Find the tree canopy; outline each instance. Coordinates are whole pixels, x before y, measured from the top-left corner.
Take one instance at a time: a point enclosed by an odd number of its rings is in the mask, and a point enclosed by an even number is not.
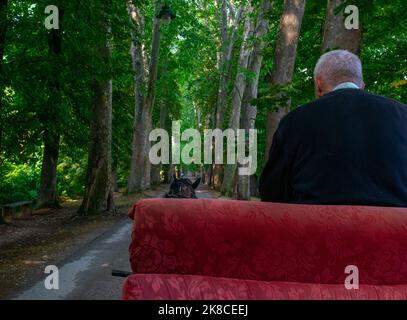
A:
[[[111,159],[112,181],[123,192],[128,191],[129,171],[134,170],[132,159],[136,153],[134,129],[139,106],[135,102],[137,96],[148,98],[150,93],[148,84],[153,84],[151,114],[151,129],[161,127],[170,131],[172,121],[181,120],[182,129],[195,128],[201,131],[219,126],[226,128],[234,111],[246,113],[245,100],[237,107],[233,93],[239,77],[244,88],[256,79],[256,96],[246,104],[256,108],[255,127],[258,131],[258,156],[257,175],[261,172],[265,159],[267,127],[268,117],[287,105],[292,109],[314,99],[313,70],[320,55],[327,8],[327,0],[304,1],[305,7],[301,20],[296,51],[292,59],[294,66],[292,77],[282,84],[273,82],[273,71],[287,68],[277,58],[276,49],[280,46],[281,22],[290,2],[294,5],[300,1],[222,0],[186,0],[168,1],[177,17],[168,24],[158,21],[157,14],[164,4],[160,1],[79,0],[75,1],[59,0],[52,2],[59,10],[60,29],[48,30],[44,25],[48,2],[27,0],[7,1],[2,0],[0,8],[1,27],[0,38],[0,100],[1,104],[0,161],[0,204],[38,198],[42,183],[41,172],[52,167],[52,163],[44,168],[45,150],[56,149],[50,159],[56,159],[56,193],[59,200],[82,197],[89,186],[87,174],[92,126],[95,114],[92,110],[95,92],[93,83],[111,81],[112,85]],[[407,102],[407,6],[405,0],[361,0],[353,2],[346,0],[336,10],[342,12],[347,4],[354,4],[358,7],[361,30],[361,56],[367,91]],[[212,166],[193,165],[182,165],[183,170],[207,175],[207,181],[210,185],[215,173],[224,178],[227,170],[216,171]],[[154,23],[160,23],[156,82],[147,80],[151,76],[154,42]],[[146,80],[141,86],[135,87],[135,80],[139,75],[135,66],[135,55],[130,53],[132,43],[140,52]],[[155,181],[168,181],[168,176],[174,169],[168,164],[142,174],[159,176],[146,187],[152,187]],[[249,67],[259,42],[265,44],[259,53],[263,59],[258,75]],[[221,86],[225,89],[221,123],[216,123]],[[265,34],[255,34],[263,13],[268,25]],[[129,5],[134,6],[143,21],[142,27],[129,13]],[[99,54],[101,43],[110,48],[110,55]],[[246,63],[241,63],[243,49],[249,50]],[[270,5],[270,9],[264,12],[265,3]],[[232,187],[231,195],[236,196],[236,189]],[[231,49],[229,59],[226,51]]]

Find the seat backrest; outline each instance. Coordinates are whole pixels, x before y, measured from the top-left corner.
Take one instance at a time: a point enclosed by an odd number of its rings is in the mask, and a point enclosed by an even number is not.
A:
[[[150,199],[138,202],[130,211],[130,217],[134,219],[134,224],[130,249],[130,261],[134,273],[178,274],[201,275],[268,281],[289,281],[293,282],[335,284],[344,283],[346,277],[345,268],[352,265],[358,267],[360,284],[382,285],[407,284],[407,208],[394,208],[297,205],[203,199],[196,200]]]

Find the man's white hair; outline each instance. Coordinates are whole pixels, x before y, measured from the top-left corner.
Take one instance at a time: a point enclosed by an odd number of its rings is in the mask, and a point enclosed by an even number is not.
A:
[[[358,56],[346,50],[335,50],[324,54],[320,58],[314,70],[314,77],[319,78],[328,85],[334,87],[344,82],[353,82],[361,88],[363,85],[363,80],[362,65]]]

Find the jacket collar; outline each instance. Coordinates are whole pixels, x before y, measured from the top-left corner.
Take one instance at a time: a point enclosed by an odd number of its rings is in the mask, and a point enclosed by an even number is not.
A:
[[[343,83],[342,83],[335,87],[332,91],[336,91],[342,89],[360,89],[355,83],[351,82],[345,82]]]

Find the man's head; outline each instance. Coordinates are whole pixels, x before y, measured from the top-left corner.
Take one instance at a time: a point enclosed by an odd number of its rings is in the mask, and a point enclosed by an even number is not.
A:
[[[320,97],[332,91],[338,85],[345,82],[351,82],[357,85],[360,89],[364,89],[365,85],[363,81],[362,66],[360,59],[354,54],[345,50],[336,50],[324,54],[320,58],[314,70],[314,76],[316,97]]]

